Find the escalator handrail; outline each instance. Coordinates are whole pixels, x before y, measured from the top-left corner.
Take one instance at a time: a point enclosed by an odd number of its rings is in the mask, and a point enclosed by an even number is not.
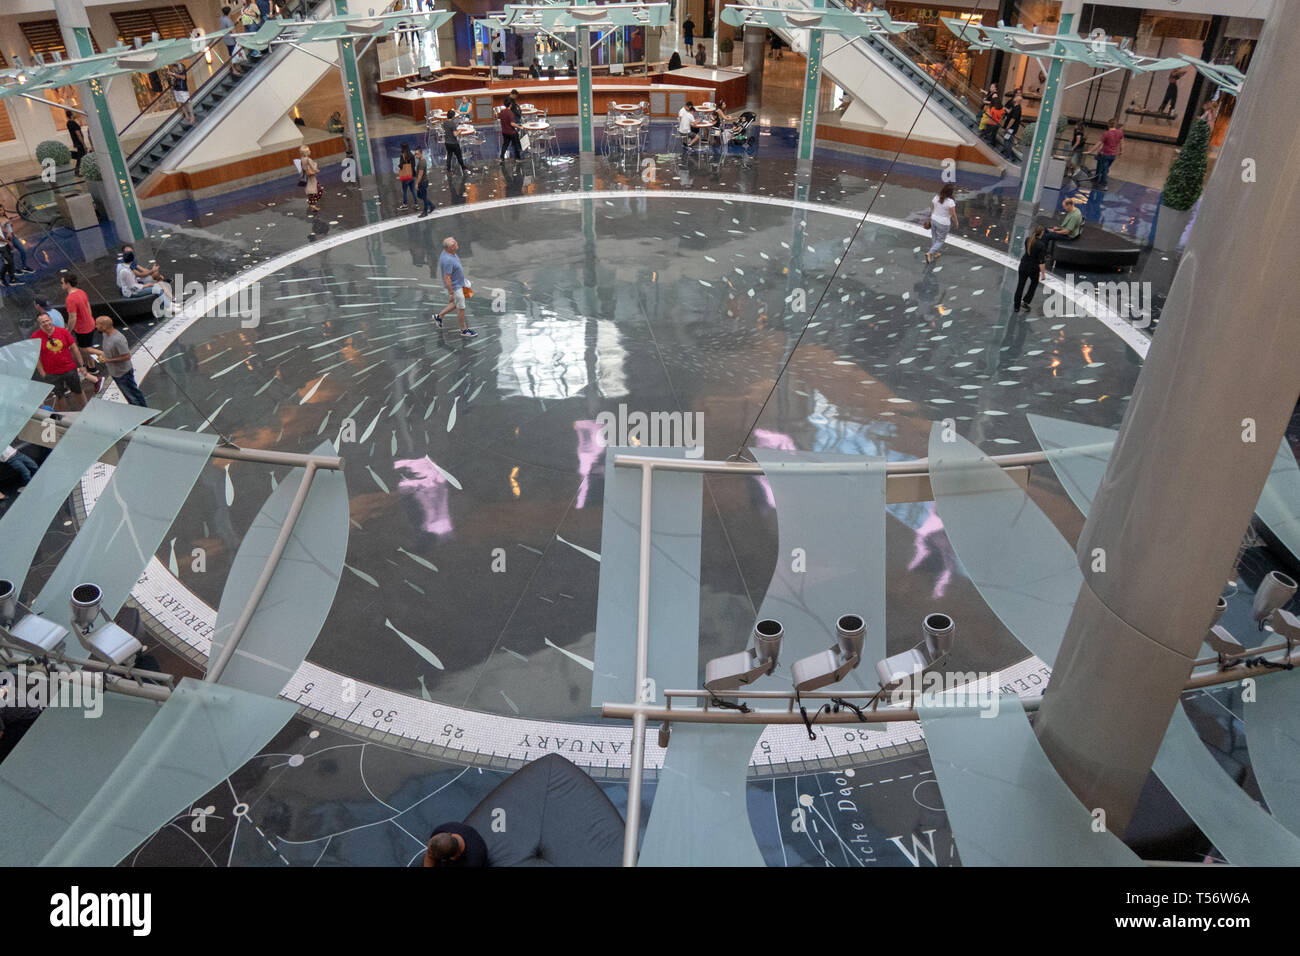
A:
[[[127,158],[128,172],[141,163],[156,146],[160,144],[181,120],[180,110],[177,110],[166,120],[138,147]],[[222,80],[231,75],[232,63],[228,60],[192,93],[191,106],[198,106]],[[319,0],[310,7],[309,15],[313,15],[319,10],[329,4],[332,0]],[[252,64],[245,76],[255,72],[266,63],[264,59]],[[160,96],[167,95],[165,90]]]

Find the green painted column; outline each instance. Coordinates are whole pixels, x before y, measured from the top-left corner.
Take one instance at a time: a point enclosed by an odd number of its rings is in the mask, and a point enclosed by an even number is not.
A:
[[[81,96],[96,153],[104,157],[100,164],[104,179],[108,212],[122,241],[139,241],[146,238],[147,230],[108,104],[105,85],[101,80],[91,80],[79,85]],[[62,29],[65,46],[73,58],[95,56],[84,0],[55,0],[55,11]]]
[[[359,175],[369,177],[374,172],[360,78],[355,49],[355,41],[351,39],[339,40],[339,61],[348,116],[348,126],[353,140]],[[334,0],[335,14],[342,16],[348,15],[348,0]]]
[[[578,81],[578,98],[580,147],[579,164],[580,173],[594,172],[594,104],[592,86],[590,39],[590,29],[586,27],[577,27],[576,34]],[[588,0],[577,0],[577,5],[584,5]]]
[[[1019,194],[1020,201],[1035,203],[1039,200],[1042,190],[1042,173],[1046,162],[1050,159],[1054,141],[1066,64],[1064,60],[1052,59],[1047,67],[1047,77],[1044,87],[1039,116],[1035,124],[1033,140],[1022,161],[1022,179]],[[1074,25],[1081,9],[1082,0],[1064,0],[1057,33],[1061,35],[1073,32]]]
[[[816,130],[817,108],[820,83],[824,35],[822,30],[814,29],[809,31],[809,41],[804,82],[803,101],[800,121],[797,157],[797,165],[801,167],[810,167],[813,156]],[[824,9],[826,5],[825,0],[813,0],[813,8]]]

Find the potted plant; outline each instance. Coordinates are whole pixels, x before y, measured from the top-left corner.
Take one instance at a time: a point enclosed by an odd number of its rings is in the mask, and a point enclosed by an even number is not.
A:
[[[1199,120],[1192,126],[1185,143],[1172,164],[1164,186],[1160,207],[1156,222],[1154,246],[1161,251],[1174,251],[1191,218],[1193,209],[1201,195],[1207,171],[1207,158],[1210,139],[1210,126],[1205,120]]]
[[[106,202],[105,189],[102,179],[102,173],[96,153],[92,151],[86,154],[81,160],[81,174],[87,183],[87,187],[97,206],[102,217],[107,209]]]
[[[719,50],[721,62],[730,65],[734,65],[732,57],[735,46],[733,39],[729,37],[719,40]]]
[[[68,146],[57,140],[45,140],[38,144],[35,151],[35,157],[44,170],[51,162],[56,169],[66,165],[72,160],[71,152]]]

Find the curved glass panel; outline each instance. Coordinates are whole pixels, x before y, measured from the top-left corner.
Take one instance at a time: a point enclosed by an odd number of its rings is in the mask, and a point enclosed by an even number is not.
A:
[[[1300,836],[1300,682],[1294,674],[1277,674],[1258,679],[1256,700],[1247,708],[1247,742],[1252,768],[1272,815],[1293,833]]]
[[[300,666],[317,637],[333,603],[345,559],[349,532],[347,487],[343,472],[318,470],[290,538],[234,654],[218,682],[252,693],[276,696]],[[212,643],[211,659],[216,659],[264,571],[268,557],[285,522],[305,469],[296,469],[273,491],[245,536],[226,580]],[[315,451],[327,455],[332,447],[326,442]]]
[[[964,866],[1139,866],[1142,861],[1110,831],[1095,832],[1092,815],[1062,780],[1042,750],[1017,696],[1003,696],[994,715],[981,708],[921,706],[917,708],[953,833]]]
[[[639,866],[764,866],[764,860],[753,835],[746,803],[746,780],[750,758],[764,729],[763,725],[713,726],[698,724],[679,724],[674,727],[658,782],[638,861]]]

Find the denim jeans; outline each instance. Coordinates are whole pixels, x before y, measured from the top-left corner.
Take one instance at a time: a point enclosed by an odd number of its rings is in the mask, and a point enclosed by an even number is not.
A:
[[[143,407],[147,406],[147,401],[136,383],[133,370],[128,370],[124,375],[114,377],[114,381],[123,394],[129,404]]]
[[[1097,182],[1104,183],[1108,181],[1108,176],[1109,170],[1116,157],[1099,154],[1097,165]]]
[[[415,191],[414,180],[401,180],[402,194],[401,203],[405,206],[408,202],[408,193],[410,193],[410,201],[413,203],[415,199]]]
[[[27,484],[34,475],[38,467],[34,461],[21,452],[16,451],[5,463],[19,473],[21,484]]]

